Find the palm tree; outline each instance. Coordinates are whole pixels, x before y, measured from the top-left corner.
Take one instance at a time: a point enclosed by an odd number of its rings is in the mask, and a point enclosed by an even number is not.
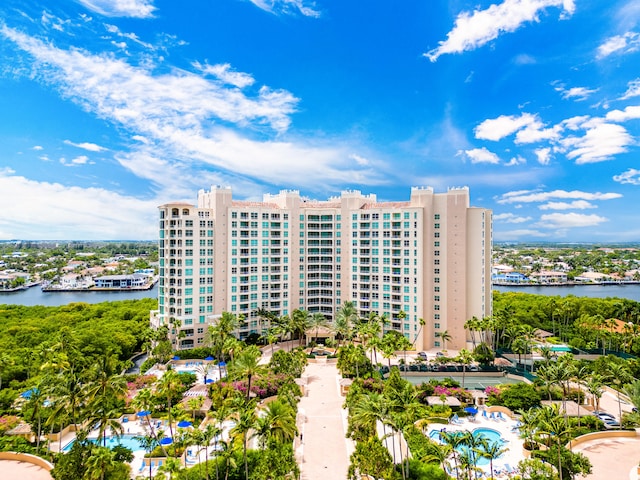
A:
[[[383,437],[387,450],[388,446],[385,420],[388,413],[388,402],[382,394],[375,392],[371,392],[363,396],[349,408],[350,420],[356,426],[361,426],[374,432],[376,432],[377,422],[381,422],[383,430]]]
[[[422,462],[429,463],[433,462],[437,462],[445,472],[447,471],[446,467],[447,463],[446,462],[447,458],[451,455],[452,449],[450,445],[442,444],[437,444],[434,442],[430,442],[428,446],[429,447],[428,452],[425,456],[419,459]]]
[[[247,454],[248,446],[249,432],[255,428],[257,421],[256,408],[256,404],[255,400],[243,399],[236,397],[236,401],[233,402],[236,422],[235,426],[231,429],[230,433],[233,437],[242,436],[243,458],[245,473],[245,480],[249,479]]]
[[[237,466],[234,457],[233,444],[231,440],[226,441],[222,440],[219,443],[220,449],[220,453],[219,455],[222,459],[225,470],[225,476],[224,480],[228,480],[230,468],[236,468]],[[217,460],[216,463],[217,466]]]
[[[461,349],[457,358],[457,362],[461,363],[463,367],[462,386],[463,390],[465,387],[465,379],[466,369],[468,365],[472,363],[473,359],[472,353],[466,349]]]
[[[458,449],[465,444],[466,440],[463,435],[459,432],[455,432],[441,431],[439,436],[441,441],[446,445],[448,445],[453,455],[456,472],[460,469],[459,459],[459,453]]]
[[[320,328],[326,328],[330,325],[327,319],[321,312],[316,312],[309,318],[308,323],[308,329],[315,330],[314,344],[317,343]],[[313,354],[313,346],[311,352]]]
[[[472,318],[467,320],[464,325],[464,328],[467,329],[470,333],[472,343],[474,350],[476,346],[476,343],[475,332],[479,330],[480,325],[480,321],[477,317],[473,316]]]
[[[597,374],[592,374],[591,376],[587,377],[585,385],[590,394],[592,395],[594,407],[597,412],[600,408],[600,399],[602,396],[604,391],[602,387],[603,387],[603,380],[601,376]]]
[[[609,362],[609,368],[607,378],[611,382],[616,385],[617,396],[619,409],[619,417],[618,417],[621,423],[622,419],[621,402],[621,397],[620,395],[623,388],[624,384],[632,380],[632,375],[631,375],[627,366],[623,364],[619,363]]]
[[[114,452],[108,448],[99,446],[92,449],[91,454],[86,461],[87,472],[89,480],[104,480],[106,470],[110,467],[114,466],[116,463]]]
[[[252,345],[243,350],[234,360],[231,365],[229,371],[234,378],[246,378],[247,380],[246,400],[248,401],[251,393],[251,383],[254,376],[264,372],[266,367],[259,363],[261,352],[256,346]]]
[[[89,410],[88,421],[89,425],[98,425],[98,437],[102,437],[103,446],[106,446],[106,434],[107,428],[111,430],[113,436],[118,437],[122,435],[124,431],[122,424],[117,418],[121,416],[121,410],[114,408],[109,408],[109,403],[103,403],[98,400],[93,402],[88,405],[88,412]]]
[[[165,461],[158,469],[158,473],[169,473],[169,480],[171,480],[174,478],[174,474],[180,472],[183,468],[182,464],[179,458],[171,457],[167,457]]]
[[[154,435],[149,436],[143,435],[145,436],[138,436],[134,437],[139,443],[144,450],[148,453],[152,452],[156,447],[160,444],[158,440]],[[152,476],[152,468],[151,461],[149,461],[149,479],[151,480]],[[164,452],[164,447],[162,447],[162,448]],[[166,457],[166,451],[165,454]]]
[[[490,465],[491,479],[493,480],[494,476],[493,475],[494,470],[493,467],[493,461],[497,459],[504,453],[509,449],[501,446],[503,445],[499,442],[489,442],[485,440],[481,444],[477,451],[480,456],[484,458],[489,459]]]
[[[289,403],[280,399],[276,399],[268,404],[266,410],[266,414],[264,418],[269,428],[269,437],[278,443],[282,444],[292,442],[297,434],[296,421],[296,413]]]
[[[452,337],[448,331],[449,330],[443,330],[445,331],[435,333],[436,338],[440,338],[443,344],[443,346],[442,351],[445,352],[446,350],[446,342],[451,340],[453,338]]]
[[[11,357],[4,352],[0,354],[0,391],[2,388],[2,375],[8,367],[14,364],[15,363],[12,357]]]
[[[340,334],[341,340],[349,340],[351,337],[352,329],[357,319],[357,310],[353,302],[349,301],[345,301],[337,311],[334,326],[336,333]]]
[[[174,370],[167,370],[158,381],[158,394],[166,399],[170,433],[172,439],[174,434],[173,429],[172,402],[173,398],[176,394],[183,386],[178,373]]]
[[[203,405],[205,400],[205,396],[194,396],[196,397],[192,397],[188,398],[187,403],[188,408],[192,411],[192,421],[195,421],[195,414],[197,410],[201,409]]]
[[[209,458],[209,448],[212,442],[222,433],[221,429],[214,425],[208,424],[205,429],[200,431],[201,433],[201,440],[204,447],[205,453],[205,462],[206,480],[209,480],[209,464],[208,466]],[[216,480],[218,480],[218,463],[216,459]]]
[[[567,443],[574,429],[567,423],[565,418],[558,413],[558,409],[555,404],[550,407],[543,407],[539,418],[537,436],[548,439],[549,443],[555,443],[557,450],[557,467],[560,479],[563,480],[562,463],[562,458],[561,454],[563,446]]]
[[[298,345],[302,346],[305,332],[309,329],[309,320],[310,318],[308,310],[296,309],[291,313],[292,329],[294,334],[298,335],[300,344]]]

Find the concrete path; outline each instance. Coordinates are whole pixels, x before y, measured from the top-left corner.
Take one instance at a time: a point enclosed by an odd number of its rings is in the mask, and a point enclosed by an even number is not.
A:
[[[297,447],[296,451],[301,473],[301,480],[343,480],[347,478],[350,455],[353,451],[353,443],[345,438],[346,426],[346,411],[342,409],[344,398],[340,395],[339,384],[339,375],[335,364],[309,364],[306,368],[302,378],[307,380],[306,391],[299,404],[298,411],[298,426],[301,437],[296,443]]]

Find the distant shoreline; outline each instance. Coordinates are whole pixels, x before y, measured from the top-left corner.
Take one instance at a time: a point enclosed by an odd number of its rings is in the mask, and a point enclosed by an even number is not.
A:
[[[498,282],[493,281],[492,286],[515,287],[564,287],[587,286],[613,286],[636,285],[640,284],[640,281],[613,281],[591,282],[568,282],[546,283],[534,283]]]

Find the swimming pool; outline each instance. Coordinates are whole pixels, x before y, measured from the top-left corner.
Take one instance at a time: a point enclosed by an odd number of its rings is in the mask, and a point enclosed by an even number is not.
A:
[[[111,449],[117,445],[121,445],[133,451],[133,452],[140,451],[145,451],[141,444],[139,440],[135,436],[131,435],[123,435],[119,437],[106,436],[106,446]],[[74,444],[75,440],[73,440],[63,447],[63,451],[66,452],[70,450]],[[98,444],[101,446],[103,445],[103,438],[99,439],[95,438],[89,440],[92,442]]]
[[[474,437],[482,439],[486,439],[489,443],[502,442],[502,435],[497,430],[481,427],[475,429],[471,432]],[[433,430],[428,434],[431,439],[440,443],[443,443],[440,438],[441,430]],[[480,456],[477,460],[477,465],[481,466],[489,464],[489,459]],[[465,445],[461,445],[456,449],[460,452],[468,451],[470,449]],[[454,433],[462,435],[470,432],[467,430],[459,431],[450,430],[449,433]]]

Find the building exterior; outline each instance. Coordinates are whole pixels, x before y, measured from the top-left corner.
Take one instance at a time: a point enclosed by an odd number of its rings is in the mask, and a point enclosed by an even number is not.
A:
[[[446,347],[463,348],[468,344],[463,324],[473,316],[480,318],[491,315],[491,253],[492,229],[491,210],[469,207],[468,188],[456,188],[437,194],[430,188],[412,188],[410,200],[401,202],[378,202],[375,195],[364,195],[358,191],[348,191],[326,201],[304,199],[297,191],[282,191],[276,195],[265,195],[262,202],[235,201],[230,188],[214,187],[209,191],[199,191],[197,204],[171,203],[160,206],[159,231],[159,310],[151,313],[152,326],[167,325],[176,350],[204,344],[207,329],[215,315],[228,311],[245,317],[246,324],[239,332],[241,337],[260,330],[259,308],[280,316],[289,315],[294,309],[304,309],[311,313],[320,312],[332,321],[342,302],[353,301],[360,316],[368,317],[371,312],[386,315],[389,321],[385,329],[401,331],[419,350],[442,347],[439,333],[446,331],[452,336]]]

